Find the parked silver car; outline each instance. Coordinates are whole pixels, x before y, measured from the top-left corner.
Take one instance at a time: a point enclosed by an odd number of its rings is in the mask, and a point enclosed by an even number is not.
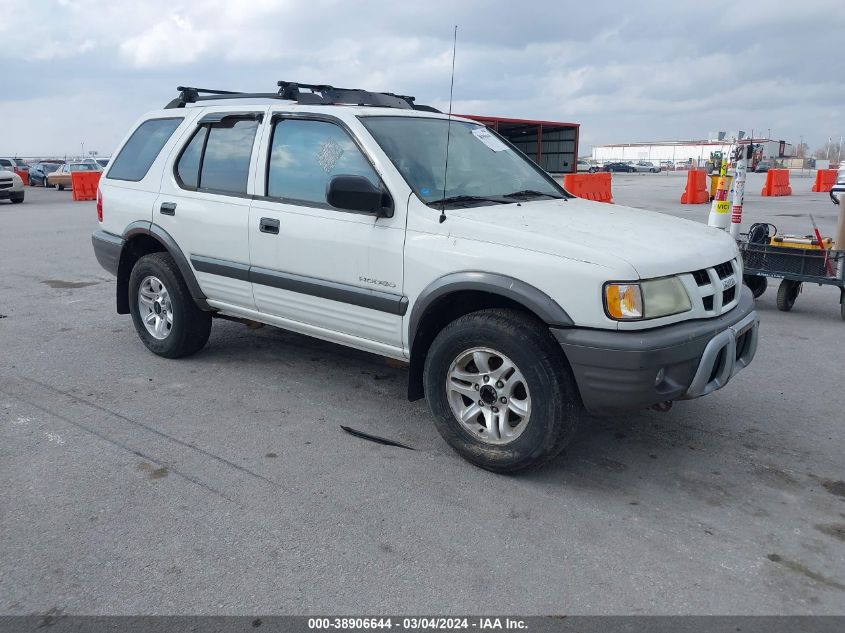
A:
[[[658,173],[661,169],[656,165],[649,161],[639,161],[632,164],[636,172]]]

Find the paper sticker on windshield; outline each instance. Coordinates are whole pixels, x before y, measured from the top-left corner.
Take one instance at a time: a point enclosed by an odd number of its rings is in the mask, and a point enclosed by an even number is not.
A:
[[[331,172],[341,157],[344,151],[337,142],[330,138],[323,142],[315,156],[318,163],[327,173]]]
[[[485,127],[479,127],[472,130],[472,134],[489,148],[496,152],[502,151],[507,149],[507,146],[503,143]]]

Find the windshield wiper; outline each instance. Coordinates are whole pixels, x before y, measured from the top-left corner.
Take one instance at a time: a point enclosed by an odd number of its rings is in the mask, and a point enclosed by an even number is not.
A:
[[[470,203],[477,202],[491,202],[499,204],[504,204],[507,202],[499,198],[488,197],[469,195],[457,195],[455,196],[447,197],[439,200],[435,200],[428,203],[429,205],[436,206],[448,204]]]
[[[561,196],[534,190],[522,190],[502,195],[502,197],[509,198],[524,198],[541,196],[548,197],[555,199],[566,199]]]

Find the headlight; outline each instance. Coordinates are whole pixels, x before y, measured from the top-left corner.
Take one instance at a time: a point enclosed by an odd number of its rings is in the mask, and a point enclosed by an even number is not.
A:
[[[691,309],[690,299],[681,281],[676,276],[633,283],[605,283],[604,299],[607,315],[616,320],[634,320],[651,319],[685,312]]]
[[[21,177],[16,173],[12,172],[12,178],[15,185],[19,184],[23,185],[23,181]]]

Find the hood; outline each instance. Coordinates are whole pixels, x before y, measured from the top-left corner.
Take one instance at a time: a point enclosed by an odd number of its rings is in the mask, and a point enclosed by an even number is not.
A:
[[[725,262],[737,256],[737,246],[727,232],[692,221],[663,214],[612,204],[600,203],[577,198],[565,200],[539,200],[513,204],[453,209],[447,212],[449,219],[444,226],[452,234],[469,239],[482,240],[589,262],[619,270],[619,259],[630,265],[642,279],[696,270]]]

